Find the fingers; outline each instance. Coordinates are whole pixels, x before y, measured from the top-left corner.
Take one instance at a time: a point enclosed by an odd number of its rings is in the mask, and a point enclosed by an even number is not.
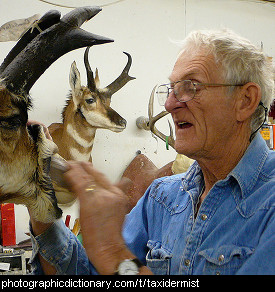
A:
[[[53,140],[49,132],[47,127],[43,125],[42,124],[43,128],[46,138],[52,141],[53,141]]]
[[[84,193],[86,189],[91,189],[95,190],[104,189],[111,190],[113,187],[112,183],[107,179],[104,175],[93,168],[91,163],[86,162],[82,162],[70,161],[68,164],[69,170],[65,173],[64,177],[73,191],[77,193]]]
[[[106,178],[107,177],[95,169],[93,168],[91,163],[83,162],[81,164],[84,170],[85,171],[92,177],[94,182],[96,183],[97,187],[101,187],[107,189],[109,189],[113,187],[112,183]]]
[[[72,191],[73,192],[78,195],[81,195],[86,192],[86,189],[93,184],[96,185],[94,182],[93,177],[83,169],[82,163],[76,162],[68,162],[68,169],[69,170],[64,173],[64,178],[70,187]]]
[[[52,138],[47,127],[42,123],[34,120],[28,120],[27,125],[33,125],[37,124],[42,126],[43,128],[43,130],[45,134],[46,138],[52,141]]]
[[[112,184],[102,173],[93,168],[91,163],[85,162],[81,162],[69,161],[68,164],[69,170],[65,173],[64,177],[66,181],[67,181],[73,192],[77,194],[82,194],[86,192],[90,189],[93,190],[97,190],[104,189],[110,191],[114,193],[120,193],[121,191],[126,192],[130,187],[132,185],[132,181],[128,178],[124,178],[116,184]],[[117,190],[119,189],[122,191]]]

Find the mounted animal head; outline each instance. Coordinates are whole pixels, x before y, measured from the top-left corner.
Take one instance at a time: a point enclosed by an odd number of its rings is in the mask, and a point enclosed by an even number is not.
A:
[[[57,151],[55,144],[46,138],[42,127],[37,125],[27,128],[28,110],[31,106],[29,91],[36,81],[51,64],[60,57],[70,51],[82,47],[111,42],[112,40],[92,34],[80,29],[81,25],[102,10],[97,7],[82,7],[72,11],[60,19],[60,13],[56,11],[51,11],[47,13],[31,28],[25,33],[8,55],[0,67],[0,203],[7,202],[26,205],[35,219],[44,222],[51,222],[61,216],[62,212],[58,207],[54,191],[49,174],[51,156]]]
[[[88,123],[91,127],[96,128],[110,129],[111,131],[120,132],[124,130],[126,126],[126,120],[120,116],[117,112],[110,107],[111,99],[112,95],[124,86],[126,83],[136,78],[127,75],[131,66],[132,60],[130,54],[124,52],[128,58],[127,64],[118,78],[106,87],[102,89],[99,88],[99,82],[98,71],[97,69],[95,79],[88,61],[88,55],[90,47],[86,48],[84,56],[84,61],[87,74],[87,86],[81,86],[81,82],[80,75],[75,62],[72,63],[70,73],[70,79],[71,92],[70,99],[74,104],[74,111],[79,113]],[[63,112],[63,120],[66,119],[65,109]]]

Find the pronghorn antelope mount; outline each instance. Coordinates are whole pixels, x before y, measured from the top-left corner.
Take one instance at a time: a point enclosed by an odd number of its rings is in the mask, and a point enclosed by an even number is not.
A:
[[[87,86],[81,86],[81,82],[80,75],[75,62],[72,63],[70,73],[69,82],[70,80],[71,91],[67,99],[67,103],[62,112],[63,123],[55,123],[50,125],[49,130],[53,139],[59,150],[59,153],[65,160],[92,161],[91,153],[96,132],[97,129],[108,129],[115,132],[120,132],[124,130],[126,126],[126,120],[120,116],[117,112],[110,107],[111,98],[113,94],[123,87],[126,83],[136,78],[127,75],[131,66],[132,60],[130,54],[123,52],[128,56],[128,61],[125,67],[119,77],[106,87],[100,90],[98,71],[96,68],[95,78],[88,61],[88,55],[90,47],[87,47],[84,55],[84,62],[87,74]]]
[[[111,42],[112,40],[85,31],[79,28],[85,21],[89,20],[102,10],[97,7],[81,7],[70,12],[61,18],[60,13],[54,10],[47,13],[31,28],[21,38],[7,56],[0,67],[0,203],[8,202],[26,205],[33,218],[42,222],[51,222],[61,217],[62,211],[58,206],[52,182],[49,175],[50,164],[52,155],[57,151],[56,145],[45,137],[42,126],[38,125],[27,127],[28,114],[31,104],[29,92],[36,81],[51,64],[60,57],[70,51],[84,47]]]

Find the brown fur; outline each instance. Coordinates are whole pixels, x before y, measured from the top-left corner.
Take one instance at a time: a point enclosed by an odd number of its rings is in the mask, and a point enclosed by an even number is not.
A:
[[[49,164],[51,155],[56,151],[56,147],[54,143],[46,138],[42,127],[37,125],[28,131],[26,126],[27,118],[27,104],[8,92],[5,88],[0,88],[0,142],[0,203],[8,202],[26,205],[36,220],[44,222],[51,222],[60,217],[62,212],[58,207],[51,182],[47,171]]]

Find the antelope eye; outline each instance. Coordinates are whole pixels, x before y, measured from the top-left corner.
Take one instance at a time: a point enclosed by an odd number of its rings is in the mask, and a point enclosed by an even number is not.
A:
[[[86,99],[85,101],[87,104],[91,104],[95,102],[95,98],[88,98],[90,99]]]

